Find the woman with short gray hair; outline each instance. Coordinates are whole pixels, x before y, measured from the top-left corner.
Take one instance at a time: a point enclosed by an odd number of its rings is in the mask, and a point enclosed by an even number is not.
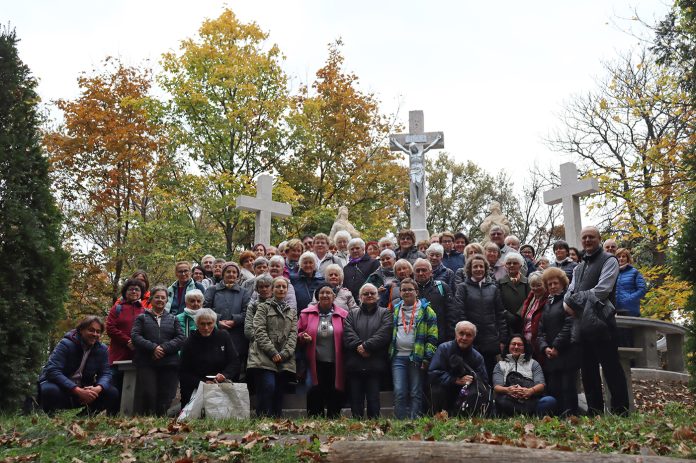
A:
[[[216,329],[217,313],[210,308],[202,308],[195,313],[195,320],[197,329],[193,331],[184,344],[181,353],[181,364],[179,374],[182,407],[188,403],[193,392],[201,381],[218,383],[230,380],[237,380],[241,370],[240,359],[231,337],[226,330]]]
[[[185,336],[188,337],[192,331],[196,330],[195,317],[196,313],[201,309],[204,301],[204,295],[200,290],[196,289],[188,292],[185,296],[185,302],[186,306],[183,312],[179,313],[176,317],[181,326]]]
[[[521,254],[513,251],[508,251],[503,258],[506,272],[498,281],[503,302],[506,312],[506,321],[510,332],[519,333],[522,331],[522,320],[520,316],[520,312],[527,297],[530,291],[530,287],[526,278],[522,273],[522,268],[524,264],[524,259]]]
[[[326,267],[324,275],[327,283],[333,288],[335,295],[334,304],[348,311],[358,307],[358,306],[350,290],[349,290],[343,286],[344,274],[342,268],[336,264],[331,264]]]
[[[379,263],[376,259],[372,259],[365,251],[365,242],[359,238],[353,238],[349,243],[348,249],[349,251],[349,261],[343,269],[344,275],[344,286],[350,290],[353,295],[354,299],[358,299],[359,295],[359,290],[371,274],[379,268]]]

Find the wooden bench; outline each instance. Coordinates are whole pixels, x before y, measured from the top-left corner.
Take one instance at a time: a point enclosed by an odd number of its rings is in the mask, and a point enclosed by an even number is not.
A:
[[[685,327],[668,322],[647,318],[623,316],[616,316],[618,328],[630,328],[633,334],[634,347],[643,349],[635,359],[636,367],[642,368],[661,369],[657,347],[658,333],[665,336],[667,345],[666,356],[667,363],[666,370],[680,372],[685,371],[684,351],[683,347],[686,331]]]

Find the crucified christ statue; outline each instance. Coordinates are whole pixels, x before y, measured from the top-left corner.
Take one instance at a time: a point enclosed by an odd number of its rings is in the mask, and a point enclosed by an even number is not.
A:
[[[422,190],[424,192],[425,172],[425,163],[424,154],[428,151],[440,141],[442,137],[438,135],[433,142],[424,147],[422,143],[410,142],[406,148],[394,137],[390,137],[390,142],[403,152],[409,155],[409,172],[411,187],[414,191],[416,207],[420,207]]]

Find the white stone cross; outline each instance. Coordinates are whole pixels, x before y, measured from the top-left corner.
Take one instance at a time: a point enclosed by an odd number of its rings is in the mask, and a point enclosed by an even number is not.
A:
[[[579,247],[580,243],[580,235],[582,227],[579,198],[599,191],[598,180],[593,178],[581,180],[578,180],[578,174],[576,166],[573,162],[560,164],[561,184],[559,187],[544,192],[544,202],[549,205],[556,204],[562,202],[562,206],[564,221],[565,234],[566,240],[571,247]]]
[[[426,196],[425,161],[424,154],[431,149],[444,149],[444,132],[424,132],[424,117],[423,110],[409,111],[409,134],[390,135],[390,151],[401,151],[409,155],[410,197],[410,227],[414,231],[417,241],[430,238],[426,223],[427,219]]]
[[[271,219],[273,216],[280,217],[290,217],[292,212],[290,204],[277,202],[272,200],[273,176],[266,174],[262,174],[257,177],[256,182],[257,196],[253,197],[242,195],[236,198],[236,209],[248,211],[256,212],[255,229],[255,243],[261,243],[266,246],[270,246],[271,234]]]

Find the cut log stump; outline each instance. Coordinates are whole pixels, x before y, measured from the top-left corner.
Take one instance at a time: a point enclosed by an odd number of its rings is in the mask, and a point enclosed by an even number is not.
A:
[[[327,461],[346,463],[371,463],[375,462],[394,463],[419,463],[423,462],[452,463],[471,463],[480,462],[491,463],[520,461],[539,463],[552,462],[556,463],[579,462],[626,463],[661,462],[665,463],[690,462],[690,460],[648,455],[630,455],[572,452],[552,450],[521,448],[508,446],[458,442],[398,441],[337,441],[332,444],[327,455]]]

